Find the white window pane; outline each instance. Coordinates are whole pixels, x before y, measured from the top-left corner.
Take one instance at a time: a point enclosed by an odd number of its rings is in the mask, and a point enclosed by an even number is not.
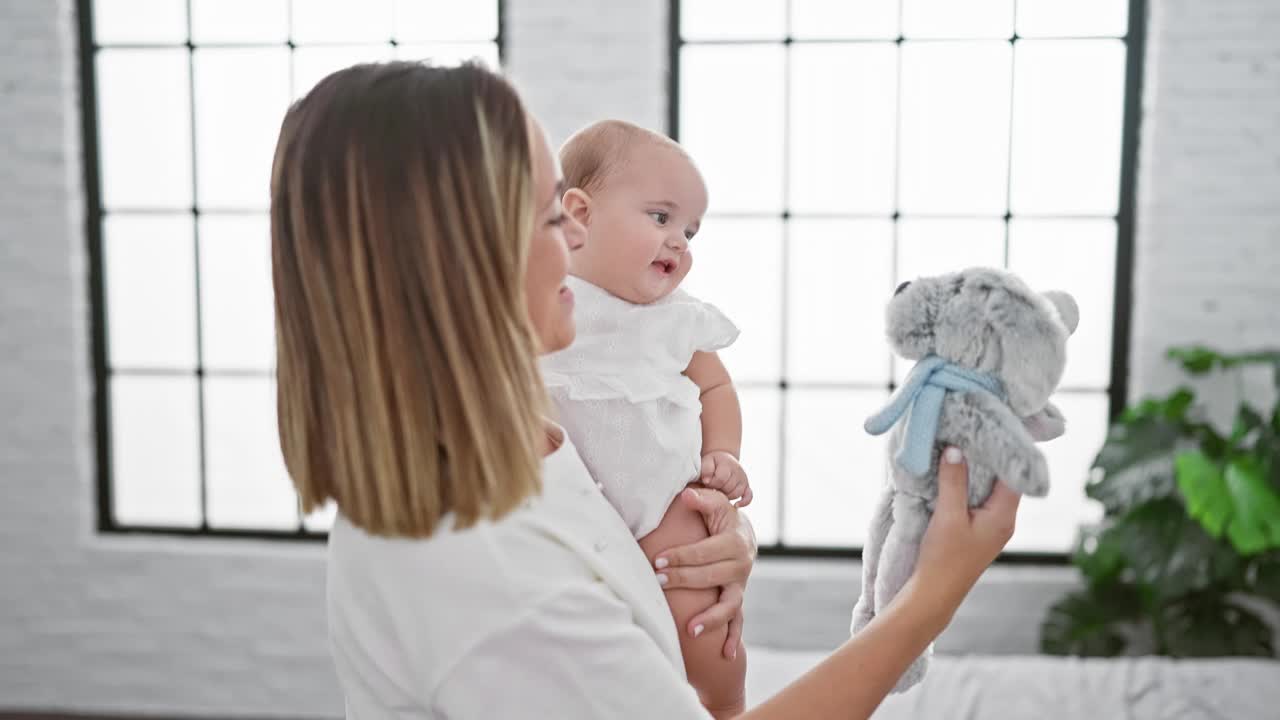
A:
[[[339,42],[348,43],[381,41],[389,42],[392,37],[392,9],[391,0],[363,0],[359,3],[348,0],[293,0],[293,40],[300,44],[319,42]]]
[[[756,533],[758,544],[762,546],[775,544],[778,540],[778,498],[780,422],[779,416],[781,391],[775,388],[738,388],[743,420],[743,437],[741,461],[752,487],[753,502],[745,509]]]
[[[193,43],[259,42],[285,42],[289,37],[289,0],[191,0]]]
[[[331,47],[305,47],[295,50],[293,60],[293,99],[302,98],[319,82],[332,73],[357,64],[381,62],[393,59],[392,46],[383,44]]]
[[[710,193],[710,212],[780,212],[782,208],[783,158],[783,116],[784,45],[708,46],[686,46],[682,49],[680,91],[680,139],[702,171]]]
[[[267,370],[274,367],[274,317],[270,255],[269,222],[267,216],[205,215],[200,218],[200,232],[202,341],[204,366],[213,369],[242,369]]]
[[[903,35],[908,38],[1009,38],[1013,33],[1013,0],[902,0],[902,19]]]
[[[793,545],[830,546],[843,547],[861,545],[864,541],[869,520],[886,481],[886,436],[871,436],[862,429],[862,420],[880,409],[889,396],[886,391],[790,390],[787,397],[787,419],[784,542]]]
[[[394,49],[395,59],[422,61],[437,66],[455,66],[470,60],[478,60],[494,71],[499,69],[499,53],[497,44],[492,42],[476,43],[434,44],[401,44]]]
[[[893,226],[891,220],[791,220],[788,241],[788,378],[800,381],[837,381],[887,384],[889,373],[889,352],[885,344],[883,308],[893,290]]]
[[[906,219],[899,222],[897,253],[897,275],[894,286],[901,282],[963,270],[973,266],[1004,267],[1005,233],[1004,221],[996,219]],[[895,356],[893,364],[895,382],[902,383],[913,364]],[[881,311],[890,299],[886,296],[880,306]]]
[[[330,501],[321,508],[305,516],[303,523],[305,529],[314,532],[326,532],[331,529],[337,513],[337,505]]]
[[[94,0],[93,5],[94,39],[99,44],[123,43],[138,44],[164,43],[168,44],[185,43],[187,39],[187,9],[186,0]],[[146,83],[139,82],[141,86],[146,87]]]
[[[963,43],[903,43],[901,100],[902,106],[900,203],[903,213],[929,213],[1002,214],[1006,211],[1008,139],[1010,103],[1010,47],[1008,42]]]
[[[804,0],[791,0],[791,36],[798,38],[897,38],[899,31],[899,4],[898,0]]]
[[[1061,387],[1103,389],[1109,386],[1112,351],[1112,326],[1114,303],[1114,280],[1116,249],[1116,226],[1112,220],[1013,220],[1010,225],[1009,266],[1037,290],[1059,289],[1071,292],[1080,308],[1080,326],[1068,342],[1068,364],[1061,383]]]
[[[284,467],[278,440],[275,387],[269,378],[206,377],[204,394],[206,447],[206,485],[208,522],[211,527],[295,530],[298,524],[297,499]]]
[[[97,54],[98,113],[103,204],[108,209],[133,208],[191,208],[192,190],[189,63],[186,49],[104,50]]]
[[[1011,208],[1014,213],[1115,214],[1118,202],[1123,116],[1125,46],[1121,40],[1052,41],[1021,41],[1016,44],[1012,164]]]
[[[106,307],[110,364],[117,368],[195,369],[196,361],[195,265],[192,220],[190,215],[148,215],[142,216],[110,215],[104,220],[103,234]]]
[[[463,3],[452,0],[396,0],[394,10],[395,36],[398,40],[453,41],[490,40],[496,38],[498,31],[498,0],[469,0]]]
[[[1018,0],[1017,13],[1017,34],[1026,37],[1064,36],[1122,36],[1127,31],[1128,0],[1022,0]]]
[[[893,141],[897,132],[897,48],[889,43],[793,45],[791,67],[790,177],[789,204],[791,211],[893,213],[896,163]],[[712,198],[719,188],[711,187]]]
[[[786,5],[784,0],[754,0],[750,2],[740,2],[736,0],[683,0],[680,4],[680,28],[682,37],[689,40],[718,39],[783,39],[786,31]]]
[[[689,292],[723,310],[741,330],[741,335],[734,344],[719,353],[736,381],[760,381],[775,382],[779,380],[781,347],[781,219],[753,220],[709,218],[691,245],[695,264],[684,285]]]
[[[112,508],[115,521],[124,525],[199,526],[201,522],[197,387],[195,377],[141,377],[117,376],[111,381]]]
[[[895,284],[919,278],[959,271],[973,266],[1004,267],[1004,222],[999,219],[911,219],[899,221],[897,275]]]
[[[1057,439],[1038,445],[1048,460],[1051,480],[1050,492],[1046,498],[1026,498],[1020,503],[1016,531],[1007,547],[1008,551],[1070,552],[1080,525],[1095,522],[1102,516],[1100,504],[1087,498],[1084,489],[1090,467],[1105,439],[1107,423],[1108,397],[1101,393],[1077,394],[1060,392],[1052,401],[1062,410],[1067,422],[1066,433]]]
[[[281,123],[289,98],[289,54],[286,48],[261,48],[257,49],[198,49],[194,51],[198,200],[201,207],[242,208],[267,208],[269,203],[270,168]]]

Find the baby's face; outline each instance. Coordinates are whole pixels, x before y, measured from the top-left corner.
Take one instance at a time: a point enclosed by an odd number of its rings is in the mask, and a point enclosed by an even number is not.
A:
[[[696,167],[677,150],[657,145],[643,144],[633,149],[591,199],[587,220],[588,242],[570,258],[572,273],[632,303],[653,303],[675,290],[690,270],[692,263],[689,243],[698,230],[708,202],[706,187]]]

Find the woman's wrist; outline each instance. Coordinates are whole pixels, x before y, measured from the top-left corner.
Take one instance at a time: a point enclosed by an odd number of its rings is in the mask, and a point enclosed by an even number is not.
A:
[[[911,617],[911,624],[919,628],[927,634],[930,640],[940,634],[950,623],[964,595],[957,596],[937,584],[921,582],[918,576],[913,576],[902,589],[898,596],[901,612]]]

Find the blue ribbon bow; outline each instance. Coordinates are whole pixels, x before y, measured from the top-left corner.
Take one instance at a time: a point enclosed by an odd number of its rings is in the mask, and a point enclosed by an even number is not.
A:
[[[947,392],[987,392],[1005,400],[1001,382],[994,376],[959,366],[935,355],[930,355],[918,362],[884,408],[866,420],[864,427],[869,434],[879,435],[889,431],[903,416],[907,414],[906,427],[901,448],[894,461],[906,471],[917,477],[923,476],[929,471],[944,399]]]

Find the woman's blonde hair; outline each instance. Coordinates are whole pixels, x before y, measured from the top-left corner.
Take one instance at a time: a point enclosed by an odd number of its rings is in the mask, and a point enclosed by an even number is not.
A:
[[[504,79],[481,67],[437,68],[411,62],[355,66],[329,76],[289,110],[282,125],[272,172],[271,232],[277,345],[279,434],[285,462],[306,512],[332,499],[351,523],[378,535],[419,537],[431,535],[448,512],[458,528],[503,515],[539,489],[546,400],[536,363],[536,342],[527,311],[524,276],[535,211],[528,120],[518,95]]]

